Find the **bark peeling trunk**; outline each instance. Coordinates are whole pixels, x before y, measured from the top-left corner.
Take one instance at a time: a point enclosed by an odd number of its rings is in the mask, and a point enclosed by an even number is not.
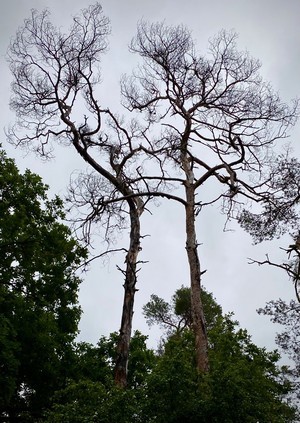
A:
[[[114,372],[114,378],[116,385],[122,388],[126,387],[127,383],[127,375],[132,325],[135,292],[137,291],[136,287],[137,277],[137,260],[140,249],[140,215],[143,210],[137,206],[133,201],[130,207],[130,222],[131,226],[130,235],[130,245],[125,259],[126,267],[125,273],[124,292],[123,308],[122,312],[121,325],[119,334],[119,338],[117,346],[117,355]]]
[[[186,248],[190,271],[191,297],[192,318],[192,322],[195,339],[196,361],[197,369],[202,372],[206,372],[209,370],[208,355],[208,345],[206,328],[202,301],[201,298],[201,274],[199,256],[198,257],[195,223],[195,217],[194,196],[195,194],[193,186],[186,186],[186,198],[187,202],[186,209]]]
[[[138,197],[128,199],[129,212],[130,216],[130,237],[129,248],[125,259],[126,267],[124,271],[125,278],[124,287],[124,296],[121,323],[118,342],[116,350],[117,354],[114,371],[114,380],[116,385],[124,389],[127,384],[127,374],[132,324],[135,292],[137,291],[136,287],[137,277],[137,261],[140,250],[140,240],[141,236],[140,231],[140,217],[144,210],[144,202]],[[67,121],[73,130],[74,138],[74,145],[79,154],[100,174],[110,181],[124,196],[130,196],[132,193],[129,187],[125,185],[123,179],[113,175],[99,165],[86,151],[79,143],[80,136],[71,121]]]
[[[183,170],[184,170],[186,179],[185,184],[186,204],[185,208],[186,216],[186,248],[189,265],[190,273],[191,299],[192,319],[192,325],[195,338],[196,364],[198,371],[203,372],[207,372],[209,369],[208,356],[208,344],[205,320],[204,315],[203,306],[201,298],[201,274],[200,263],[197,248],[198,246],[196,237],[195,218],[195,189],[194,181],[195,179],[192,164],[187,152],[187,143],[189,131],[189,125],[187,125],[187,129],[182,141],[181,161]]]

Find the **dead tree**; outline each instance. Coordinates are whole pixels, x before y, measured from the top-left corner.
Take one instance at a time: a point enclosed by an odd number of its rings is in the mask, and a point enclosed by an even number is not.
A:
[[[8,50],[8,58],[13,77],[11,107],[16,113],[18,123],[8,131],[9,139],[15,144],[37,152],[43,156],[50,157],[55,143],[62,143],[74,148],[83,159],[108,185],[110,189],[104,199],[99,192],[95,193],[96,205],[94,211],[100,220],[102,211],[110,212],[109,205],[117,194],[121,198],[122,204],[117,212],[125,212],[129,216],[130,240],[126,255],[124,275],[124,299],[115,373],[115,382],[122,387],[126,385],[127,368],[137,276],[137,264],[140,247],[140,216],[144,210],[144,203],[127,175],[131,166],[131,159],[137,148],[133,141],[137,128],[125,130],[117,118],[108,110],[101,107],[95,95],[95,88],[100,81],[99,65],[101,57],[107,46],[107,37],[110,31],[108,19],[103,15],[101,6],[97,3],[83,10],[80,15],[73,18],[73,23],[68,33],[64,34],[50,22],[48,10],[41,13],[33,11],[31,16],[18,31]],[[110,121],[110,126],[114,128],[114,134],[111,138],[104,133],[102,120],[106,115]]]
[[[229,217],[235,217],[239,198],[243,197],[251,201],[261,202],[268,201],[268,179],[265,175],[264,169],[272,159],[272,150],[277,140],[286,137],[288,128],[294,123],[297,113],[297,102],[289,108],[259,75],[260,64],[245,52],[239,52],[236,47],[236,34],[223,31],[210,41],[207,57],[197,54],[190,32],[183,26],[169,27],[163,23],[151,24],[142,21],[138,26],[137,34],[131,44],[131,51],[141,56],[142,63],[132,76],[123,78],[122,89],[125,105],[130,112],[144,112],[143,118],[147,121],[152,132],[158,134],[154,144],[164,150],[163,156],[172,163],[178,181],[184,188],[183,200],[185,205],[186,249],[190,271],[192,313],[197,355],[197,366],[200,371],[208,371],[207,339],[203,309],[201,301],[201,271],[197,248],[196,228],[195,223],[197,215],[205,205],[223,200],[223,207]],[[210,191],[203,189],[209,181]],[[201,192],[202,198],[197,197]]]

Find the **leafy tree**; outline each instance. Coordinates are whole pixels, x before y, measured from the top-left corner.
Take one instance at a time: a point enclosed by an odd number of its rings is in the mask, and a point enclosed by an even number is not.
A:
[[[192,329],[191,302],[191,289],[183,286],[176,291],[171,300],[171,304],[154,294],[151,295],[151,299],[143,308],[143,313],[149,326],[155,324],[159,324],[162,328],[166,330],[167,334],[175,333],[181,333],[185,328]],[[221,307],[215,302],[212,295],[202,288],[203,303],[206,327],[209,329],[215,324],[216,317],[221,316],[222,311]]]
[[[288,302],[279,299],[277,300],[273,300],[267,303],[265,307],[258,310],[259,313],[269,316],[272,322],[282,325],[283,330],[276,334],[276,342],[282,352],[285,353],[294,364],[288,373],[293,385],[293,396],[297,398],[299,405],[300,397],[300,322],[300,305],[298,301],[292,300]]]
[[[73,358],[73,342],[78,330],[77,327],[80,315],[77,297],[80,280],[75,274],[75,270],[86,256],[86,251],[72,238],[69,228],[60,222],[64,215],[62,201],[57,197],[50,201],[47,196],[47,186],[43,184],[41,178],[27,169],[24,174],[20,174],[13,160],[7,158],[6,153],[0,151],[0,276],[1,280],[0,293],[0,412],[2,416],[8,415],[11,421],[18,417],[25,422],[27,417],[36,421],[42,410],[50,404],[52,393],[60,387],[64,386],[69,366]]]
[[[211,319],[208,332],[210,371],[205,374],[195,371],[195,354],[193,332],[187,327],[180,332],[171,325],[172,333],[168,330],[168,336],[165,342],[163,351],[159,358],[158,362],[147,380],[146,408],[150,422],[220,422],[290,422],[295,421],[295,410],[287,405],[285,395],[292,389],[277,364],[279,356],[275,351],[270,353],[252,343],[247,331],[239,328],[237,322],[233,321],[231,315],[222,315],[221,309],[210,294],[206,293],[203,303],[207,309],[211,307]],[[180,288],[175,294],[170,312],[175,316],[176,305],[174,298],[184,296],[188,288]],[[155,314],[156,323],[160,319],[159,314]],[[162,321],[165,326],[168,324]]]
[[[128,374],[128,390],[123,390],[113,384],[113,375],[114,363],[117,357],[116,346],[118,339],[118,333],[112,333],[108,338],[102,337],[96,346],[79,343],[77,351],[77,367],[74,373],[74,378],[70,380],[66,388],[57,392],[54,399],[54,403],[47,415],[46,421],[50,423],[77,422],[117,423],[142,422],[144,414],[145,392],[145,387],[147,376],[154,366],[156,361],[153,351],[148,349],[146,345],[146,337],[136,330],[132,338],[130,350]]]
[[[156,357],[145,345],[146,337],[137,331],[132,338],[129,365],[129,389],[121,390],[113,384],[113,370],[116,351],[117,333],[111,334],[109,338],[102,337],[96,347],[84,344],[79,346],[78,365],[75,378],[63,389],[56,393],[53,405],[47,414],[46,421],[50,423],[74,422],[121,423],[137,422],[150,423],[159,422],[170,423],[181,422],[194,423],[198,422],[217,423],[232,422],[267,423],[271,421],[277,423],[296,422],[295,410],[285,402],[285,398],[290,389],[289,385],[277,364],[279,356],[276,352],[269,353],[253,344],[247,331],[240,329],[230,315],[223,315],[220,307],[208,292],[204,297],[204,306],[211,316],[208,327],[210,369],[209,373],[198,372],[195,366],[196,359],[193,331],[187,326],[179,331],[173,326],[173,322],[182,318],[175,313],[176,306],[186,299],[189,288],[182,287],[174,294],[172,306],[169,311],[173,317],[172,324],[173,332],[169,331],[162,350]],[[190,299],[186,303],[190,309]],[[159,314],[155,318],[159,323]],[[187,312],[185,307],[183,315]]]
[[[115,332],[108,337],[101,337],[96,347],[85,343],[80,343],[76,345],[77,366],[74,372],[74,378],[77,382],[82,379],[88,379],[96,382],[100,381],[104,384],[111,379],[113,372],[114,364],[117,358],[116,346],[118,342],[118,334]],[[155,359],[154,352],[146,346],[147,336],[143,335],[139,331],[135,331],[131,339],[129,360],[128,369],[128,388],[135,388],[143,384],[145,376],[154,367]]]
[[[299,191],[300,165],[299,161],[295,158],[291,158],[286,154],[280,154],[271,164],[268,175],[269,201],[262,204],[260,211],[255,213],[248,210],[243,210],[239,217],[239,221],[241,225],[253,238],[256,243],[266,240],[271,240],[279,237],[287,232],[294,238],[296,245],[299,232],[299,202],[300,198]]]
[[[211,366],[210,383],[212,395],[211,399],[210,410],[212,421],[229,421],[246,422],[282,422],[295,421],[295,411],[292,406],[289,406],[287,394],[292,390],[285,373],[285,369],[278,366],[279,355],[276,351],[268,352],[263,348],[257,347],[252,341],[247,331],[239,328],[237,324],[229,316],[225,316],[210,333],[209,338],[211,344],[210,359]]]
[[[55,403],[52,410],[47,415],[46,421],[49,423],[80,423],[84,422],[89,423],[119,423],[141,422],[139,412],[138,414],[139,405],[134,390],[125,390],[112,385],[108,388],[100,382],[93,382],[89,380],[82,380],[77,383],[71,382],[65,390],[58,392],[55,398]]]

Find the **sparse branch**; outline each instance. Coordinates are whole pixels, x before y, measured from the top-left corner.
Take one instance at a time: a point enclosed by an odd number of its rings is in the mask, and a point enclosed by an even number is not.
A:
[[[117,252],[122,252],[127,253],[127,250],[124,248],[118,248],[114,249],[109,249],[88,259],[82,264],[77,268],[79,269],[82,267],[86,268],[87,266],[95,260],[97,260],[104,257]]]
[[[102,14],[101,5],[97,3],[82,11],[82,15],[74,18],[69,34],[64,34],[58,29],[53,26],[49,19],[50,13],[46,11],[39,13],[34,9],[31,18],[25,20],[23,28],[19,29],[15,39],[11,42],[8,52],[8,59],[14,78],[12,86],[14,95],[11,101],[11,107],[16,110],[19,120],[17,125],[33,132],[28,137],[28,141],[38,141],[42,135],[36,123],[45,128],[49,125],[56,126],[58,130],[47,134],[46,144],[50,143],[51,139],[56,139],[56,132],[69,131],[61,127],[61,115],[71,120],[71,115],[77,108],[77,94],[86,92],[86,106],[95,114],[97,124],[93,134],[100,128],[100,117],[98,107],[93,95],[92,88],[99,79],[97,65],[107,46],[106,38],[109,32],[109,20]],[[11,141],[26,143],[26,138],[18,139],[15,132],[10,132]],[[93,105],[92,110],[88,106]]]
[[[300,253],[298,249],[291,248],[287,249],[281,249],[290,255],[291,251],[295,251],[296,255],[295,260],[291,262],[281,263],[276,263],[270,260],[269,256],[270,255],[266,254],[266,260],[262,261],[255,260],[253,259],[249,259],[249,264],[255,264],[262,265],[267,264],[274,267],[284,270],[285,272],[293,281],[295,293],[297,300],[300,303],[299,283],[300,279]]]
[[[118,198],[105,201],[105,204],[110,204],[116,202],[118,202],[132,198],[141,197],[157,197],[164,198],[178,202],[185,206],[186,205],[186,201],[180,197],[174,195],[166,192],[157,191],[159,192],[153,191],[141,191],[137,193],[133,193],[127,196],[122,197],[118,197]]]
[[[201,303],[198,299],[201,295],[201,272],[197,249],[196,231],[194,221],[204,204],[211,204],[223,197],[224,203],[223,209],[229,218],[236,217],[234,212],[239,213],[240,202],[236,199],[241,197],[277,209],[268,174],[270,167],[273,146],[275,141],[286,137],[288,129],[295,123],[299,113],[297,100],[290,107],[281,101],[269,84],[264,82],[259,74],[260,63],[250,57],[248,53],[237,50],[235,33],[222,31],[210,41],[207,57],[196,54],[196,50],[190,32],[183,26],[168,26],[163,23],[151,24],[141,21],[138,26],[137,34],[131,44],[131,50],[141,56],[143,62],[132,77],[123,79],[122,91],[125,103],[129,110],[143,112],[143,116],[149,125],[149,131],[161,133],[153,145],[164,145],[164,151],[160,152],[168,163],[172,163],[177,173],[176,178],[183,180],[186,221],[186,248],[190,267],[193,323],[195,332],[198,370],[207,371],[207,341]],[[222,194],[219,189],[212,193],[212,199],[206,202],[196,201],[196,194],[211,177],[221,184]],[[248,221],[248,214],[244,220]]]

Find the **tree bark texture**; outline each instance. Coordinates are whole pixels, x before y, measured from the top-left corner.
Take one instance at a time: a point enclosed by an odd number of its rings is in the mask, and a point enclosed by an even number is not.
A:
[[[185,187],[186,203],[185,207],[186,217],[186,248],[190,272],[191,299],[192,321],[192,325],[195,338],[196,364],[198,371],[205,372],[209,371],[208,354],[208,344],[205,320],[203,306],[201,298],[201,275],[200,262],[197,249],[198,246],[196,237],[195,216],[195,192],[196,188],[194,183],[195,178],[191,161],[187,152],[187,146],[190,126],[188,124],[182,140],[181,162],[185,175]]]
[[[190,271],[191,297],[192,318],[192,322],[195,339],[196,359],[197,369],[202,372],[206,372],[209,370],[208,355],[208,345],[206,327],[201,296],[201,276],[200,263],[197,248],[196,231],[195,226],[194,187],[186,185],[186,198],[187,202],[186,209],[186,248]]]
[[[140,250],[140,216],[143,212],[144,208],[144,202],[138,197],[130,198],[131,192],[130,188],[126,185],[122,179],[112,175],[91,158],[78,142],[78,133],[74,131],[75,137],[74,146],[82,157],[98,172],[112,183],[119,191],[123,196],[129,196],[127,202],[129,207],[130,221],[130,237],[129,248],[125,259],[126,267],[124,273],[125,277],[124,288],[124,296],[120,331],[116,350],[117,354],[114,371],[114,380],[116,385],[124,389],[127,384],[127,375],[129,354],[132,325],[135,292],[137,291],[136,287],[137,277],[137,261]]]
[[[130,221],[131,225],[130,236],[130,244],[128,252],[125,259],[126,267],[125,273],[124,294],[123,306],[119,338],[117,346],[117,355],[114,372],[114,377],[116,385],[123,388],[126,387],[127,381],[127,375],[132,325],[135,292],[137,291],[136,287],[137,277],[137,260],[140,249],[140,211],[135,205],[131,205],[130,210]]]

